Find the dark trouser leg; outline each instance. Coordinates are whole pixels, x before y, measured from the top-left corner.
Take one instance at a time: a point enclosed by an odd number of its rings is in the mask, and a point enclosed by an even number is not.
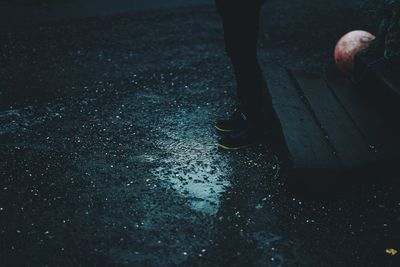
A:
[[[254,0],[250,1],[240,0],[217,0],[217,6],[223,21],[224,31],[224,36],[226,51],[231,60],[234,70],[236,79],[238,96],[241,106],[248,118],[250,123],[255,125],[260,124],[265,114],[261,111],[266,108],[262,106],[271,104],[269,103],[265,104],[264,100],[266,95],[263,76],[257,58],[257,45],[259,26],[260,11],[262,6],[261,1]],[[271,100],[267,99],[268,103]],[[267,106],[266,110],[270,109]]]

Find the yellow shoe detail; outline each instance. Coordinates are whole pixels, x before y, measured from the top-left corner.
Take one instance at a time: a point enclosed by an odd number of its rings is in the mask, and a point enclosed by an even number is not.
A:
[[[246,147],[246,146],[230,147],[220,144],[218,144],[218,147],[225,150],[234,151],[239,150]]]
[[[216,129],[221,132],[232,132],[232,130],[228,130],[220,128],[216,126],[215,127]]]

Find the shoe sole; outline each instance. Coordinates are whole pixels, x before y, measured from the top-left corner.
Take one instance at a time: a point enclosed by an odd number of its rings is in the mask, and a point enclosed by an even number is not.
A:
[[[233,130],[224,129],[217,127],[219,126],[214,126],[216,130],[222,133],[229,133],[235,131]]]
[[[236,147],[232,147],[226,146],[222,144],[217,144],[219,148],[229,151],[235,151],[249,147],[250,145]]]

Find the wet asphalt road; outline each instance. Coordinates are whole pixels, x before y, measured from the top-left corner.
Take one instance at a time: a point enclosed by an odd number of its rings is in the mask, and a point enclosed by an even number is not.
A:
[[[5,33],[0,49],[2,98],[0,116],[0,257],[2,266],[322,266],[397,266],[398,256],[389,256],[384,249],[400,247],[398,186],[388,182],[360,184],[336,198],[321,200],[300,198],[288,189],[283,158],[278,157],[273,149],[274,140],[240,152],[228,153],[220,151],[215,146],[217,136],[212,128],[214,120],[230,111],[234,103],[233,79],[229,63],[223,52],[220,22],[212,6],[206,6],[146,11],[99,18],[86,18],[38,25]],[[295,62],[295,53],[287,53],[291,41],[282,41],[283,37],[300,35],[305,33],[280,31],[285,25],[272,16],[267,20],[276,29],[262,38],[263,56],[292,65],[317,69],[321,63],[310,57]],[[296,52],[313,54],[306,41],[296,43]],[[276,3],[270,10],[279,9],[281,4]],[[299,24],[314,23],[307,19]]]
[[[0,30],[3,28],[10,28],[10,26],[20,26],[29,25],[52,21],[66,20],[108,16],[123,13],[164,9],[171,9],[183,6],[190,7],[212,3],[214,0],[171,0],[167,1],[161,0],[0,0]]]

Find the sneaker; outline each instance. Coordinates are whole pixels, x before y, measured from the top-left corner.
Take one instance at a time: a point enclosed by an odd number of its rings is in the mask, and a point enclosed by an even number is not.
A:
[[[219,148],[227,150],[237,150],[253,145],[258,144],[262,142],[264,138],[264,131],[247,128],[244,129],[235,131],[228,134],[220,138],[218,145]]]
[[[215,126],[216,130],[222,133],[227,133],[232,132],[238,130],[245,129],[247,126],[247,118],[245,114],[238,108],[236,108],[232,114],[229,119],[223,120],[218,120]]]

